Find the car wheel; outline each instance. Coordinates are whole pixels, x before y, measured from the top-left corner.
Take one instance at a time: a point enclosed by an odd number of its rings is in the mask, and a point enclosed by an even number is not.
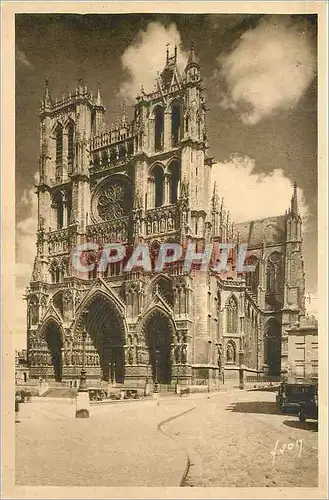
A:
[[[306,421],[306,417],[304,413],[301,411],[299,413],[299,420],[302,424],[303,423]]]

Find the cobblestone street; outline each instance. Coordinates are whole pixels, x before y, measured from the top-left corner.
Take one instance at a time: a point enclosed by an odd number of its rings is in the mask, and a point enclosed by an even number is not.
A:
[[[191,467],[185,482],[185,486],[240,487],[316,487],[318,474],[318,443],[317,422],[311,421],[301,424],[296,415],[281,414],[277,412],[274,392],[256,391],[241,392],[237,390],[207,400],[207,404],[197,406],[194,412],[186,415],[182,421],[177,420],[168,425],[167,430],[194,452],[191,461],[197,464]]]
[[[143,401],[92,406],[90,419],[75,419],[75,402],[71,400],[36,399],[30,404],[21,405],[20,423],[16,425],[16,481],[17,485],[80,486],[179,486],[186,470],[188,453],[191,467],[182,485],[187,486],[253,487],[317,486],[317,425],[313,422],[300,424],[297,417],[278,414],[275,405],[275,393],[258,391],[252,392],[233,390],[210,395],[192,395],[180,398],[164,397],[158,401]]]

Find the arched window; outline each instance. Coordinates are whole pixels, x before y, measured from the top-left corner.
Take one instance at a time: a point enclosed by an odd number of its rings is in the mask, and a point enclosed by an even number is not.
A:
[[[67,277],[69,274],[69,260],[66,258],[64,258],[61,263],[61,274],[63,278]]]
[[[162,107],[158,106],[155,110],[154,115],[155,125],[154,123],[155,129],[155,142],[154,140],[155,147],[155,151],[159,151],[163,149],[164,127],[164,112]]]
[[[110,152],[110,161],[111,163],[115,163],[117,159],[117,154],[115,149],[111,149]]]
[[[282,278],[282,257],[279,252],[272,253],[268,259],[266,271],[266,289],[268,294],[272,294],[279,293],[281,288]]]
[[[227,317],[226,332],[229,333],[238,333],[239,330],[238,325],[238,306],[236,298],[232,296],[228,300],[226,304],[226,313]]]
[[[105,150],[104,150],[101,155],[102,161],[102,165],[105,166],[107,165],[108,161],[108,152]]]
[[[97,278],[98,274],[98,258],[97,254],[93,252],[89,252],[87,259],[88,264],[93,264],[93,268],[88,272],[88,278],[91,279]]]
[[[156,166],[153,170],[155,189],[155,207],[159,207],[163,205],[164,197],[164,174],[163,170],[160,166]]]
[[[259,262],[257,258],[258,257],[252,256],[247,259],[246,260],[245,265],[250,266],[255,266],[255,270],[253,271],[246,272],[246,285],[250,290],[251,288],[252,293],[256,295],[258,290],[259,280]]]
[[[69,123],[67,128],[68,144],[68,167],[72,169],[74,157],[74,125],[71,123]]]
[[[176,147],[178,145],[180,137],[181,112],[181,110],[180,105],[176,103],[172,106],[171,123],[171,131],[172,143],[172,147]]]
[[[51,265],[50,271],[51,279],[52,283],[58,283],[60,280],[60,268],[57,262],[58,261],[53,261]]]
[[[57,193],[54,197],[53,202],[53,206],[55,210],[56,218],[56,223],[57,229],[61,229],[63,228],[64,220],[64,208],[63,201],[62,197],[60,193]]]
[[[226,347],[226,362],[232,364],[236,364],[236,347],[234,342],[233,341],[229,341]]]
[[[124,160],[126,156],[126,150],[124,146],[123,145],[119,147],[119,160]]]
[[[169,167],[169,171],[171,175],[170,178],[170,198],[169,202],[174,204],[177,200],[178,196],[178,188],[180,180],[181,173],[180,172],[180,163],[177,161],[173,161]]]
[[[73,192],[69,191],[67,193],[67,223],[68,225],[72,223],[72,193]]]
[[[63,129],[61,125],[59,123],[56,129],[56,164],[58,165],[62,164],[63,152]]]

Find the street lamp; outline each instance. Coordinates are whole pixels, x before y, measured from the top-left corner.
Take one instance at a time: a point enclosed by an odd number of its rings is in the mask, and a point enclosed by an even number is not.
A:
[[[159,352],[157,349],[155,352],[155,376],[154,389],[154,393],[158,393],[158,358]]]
[[[244,366],[243,368],[244,360],[244,351],[241,349],[239,352],[239,389],[243,390],[244,388]]]
[[[87,334],[85,327],[82,332],[82,367],[81,371],[79,387],[77,396],[76,401],[76,418],[89,418],[90,414],[89,413],[89,408],[90,404],[89,399],[89,393],[87,387],[86,375],[85,364],[85,346]]]

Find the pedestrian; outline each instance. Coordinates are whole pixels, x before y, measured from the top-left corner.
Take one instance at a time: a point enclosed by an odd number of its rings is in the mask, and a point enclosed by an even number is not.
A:
[[[19,396],[17,393],[15,396],[15,423],[19,423],[20,422],[19,419]]]

